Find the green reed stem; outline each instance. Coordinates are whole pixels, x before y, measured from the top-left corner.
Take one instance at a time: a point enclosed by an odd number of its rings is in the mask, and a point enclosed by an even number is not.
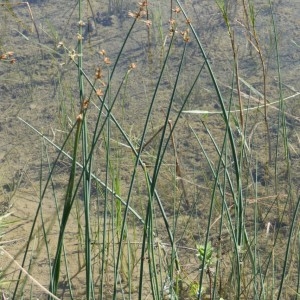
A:
[[[174,36],[172,36],[171,39],[170,44],[159,75],[152,98],[148,111],[148,112],[144,126],[140,144],[143,145],[145,137],[153,107],[163,74],[169,57]],[[147,228],[149,225],[148,220],[150,216],[150,206],[149,208],[150,203],[148,203],[147,213],[146,214],[146,218],[147,222],[145,222],[144,232],[143,239],[141,257],[142,258],[141,263],[140,269],[139,288],[139,299],[142,299],[143,283],[144,261],[146,246]],[[135,177],[136,169],[138,165],[140,156],[142,151],[142,147],[140,147],[138,153],[135,164],[131,182],[130,187],[128,198],[129,203],[130,196],[132,189]],[[152,182],[151,185],[150,194],[148,195],[149,201],[153,201],[153,191]],[[125,218],[126,216],[124,212],[124,216],[123,227],[125,223]],[[149,174],[147,181],[151,182]],[[167,233],[171,234],[170,232]]]
[[[286,248],[284,252],[285,254],[283,267],[281,277],[279,278],[281,278],[278,290],[277,299],[278,300],[282,299],[281,296],[282,291],[284,283],[285,280],[287,275],[286,273],[288,266],[289,262],[289,258],[291,247],[291,245],[294,232],[295,234],[295,229],[298,228],[297,224],[298,216],[298,212],[300,205],[300,197],[298,197],[297,203],[294,211],[292,221],[290,225],[290,229],[288,238]]]
[[[28,241],[26,245],[24,254],[21,266],[22,266],[23,269],[24,267],[28,252],[30,243],[32,239],[37,220],[37,219],[39,215],[43,200],[45,196],[46,190],[51,179],[51,177],[54,171],[55,165],[56,165],[61,154],[70,137],[72,132],[76,125],[76,123],[75,123],[64,142],[59,152],[49,175],[42,193],[41,194],[41,198],[35,214],[30,232],[28,237]],[[17,281],[14,291],[13,295],[13,299],[16,299],[16,297],[22,273],[22,271],[20,270]],[[39,132],[34,128],[24,121],[19,117],[17,118],[22,121],[26,124],[32,129],[40,135],[45,138],[44,135]]]
[[[69,179],[69,181],[66,193],[64,206],[63,213],[61,221],[60,229],[56,253],[53,263],[52,269],[52,273],[49,290],[54,294],[58,293],[57,292],[58,280],[59,282],[60,266],[61,252],[63,244],[64,237],[64,233],[74,200],[73,193],[74,184],[76,175],[76,160],[78,151],[78,147],[81,133],[82,125],[82,120],[77,120],[76,123],[77,125],[74,144],[73,153],[72,157],[73,157],[71,169]]]

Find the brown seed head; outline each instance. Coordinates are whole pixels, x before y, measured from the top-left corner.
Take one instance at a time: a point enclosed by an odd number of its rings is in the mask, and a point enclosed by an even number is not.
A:
[[[106,56],[106,51],[103,49],[99,51],[99,54],[103,56]]]
[[[64,46],[63,42],[60,41],[57,45],[57,48],[60,48]]]
[[[76,120],[77,122],[81,122],[83,119],[83,114],[82,113],[78,115],[77,114]]]
[[[136,64],[137,63],[131,63],[129,67],[130,70],[135,69],[137,67]]]
[[[176,21],[174,19],[170,19],[169,23],[170,25],[169,30],[171,37],[174,33],[178,32],[176,30]]]
[[[96,79],[100,79],[99,80],[102,78],[102,74],[101,69],[99,66],[96,70],[95,75]]]
[[[142,20],[146,25],[148,28],[152,25],[152,21],[150,20]]]
[[[78,23],[79,26],[85,26],[85,24],[81,19]]]
[[[145,7],[149,5],[148,4],[147,1],[143,1],[138,3],[140,7],[141,9],[141,7]]]
[[[89,99],[85,99],[82,104],[82,109],[85,110],[88,108],[89,103]]]
[[[180,8],[177,6],[176,5],[175,9],[172,9],[173,12],[177,13],[177,14],[181,12]]]
[[[85,38],[79,33],[77,33],[77,39],[79,40],[83,40]]]
[[[186,31],[181,32],[181,34],[183,37],[184,42],[186,42],[186,43],[190,41],[189,30],[189,29],[184,30]]]
[[[97,89],[96,92],[97,96],[99,96],[100,97],[104,95],[102,90],[101,89]]]
[[[104,60],[105,64],[109,65],[110,63],[111,65],[111,62],[109,58],[107,57],[105,57]]]

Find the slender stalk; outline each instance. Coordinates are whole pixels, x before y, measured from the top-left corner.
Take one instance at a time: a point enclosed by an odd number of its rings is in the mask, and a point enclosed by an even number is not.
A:
[[[46,190],[51,179],[51,177],[54,171],[54,168],[57,163],[60,156],[63,151],[64,148],[68,141],[70,136],[73,131],[74,128],[76,128],[76,123],[75,123],[72,129],[71,129],[60,150],[55,161],[54,160],[54,165],[50,172],[44,188],[42,193],[41,194],[41,198],[34,217],[28,239],[25,249],[23,258],[21,266],[24,268],[31,240],[32,240],[33,235],[36,224],[40,211],[45,196]],[[17,294],[18,288],[20,281],[22,273],[20,270],[18,277],[16,285],[14,290],[13,297],[15,299]],[[19,119],[23,121],[20,117]]]
[[[76,122],[77,126],[75,137],[73,152],[73,158],[70,175],[69,177],[69,181],[66,193],[64,206],[63,213],[61,221],[60,229],[56,253],[53,263],[52,268],[52,273],[50,285],[49,289],[51,293],[56,294],[58,285],[60,270],[60,266],[61,254],[63,243],[65,229],[67,224],[73,203],[74,199],[73,194],[75,178],[76,178],[76,164],[78,149],[79,141],[81,133],[82,125],[82,121],[79,117]]]

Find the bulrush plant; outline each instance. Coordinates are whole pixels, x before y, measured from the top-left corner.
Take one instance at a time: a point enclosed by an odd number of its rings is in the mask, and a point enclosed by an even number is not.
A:
[[[41,145],[38,202],[35,212],[29,219],[31,225],[24,249],[10,260],[19,262],[10,285],[13,299],[121,299],[297,299],[300,285],[298,223],[299,194],[293,176],[299,177],[296,173],[300,146],[289,140],[286,109],[296,94],[283,97],[278,36],[272,3],[269,3],[270,27],[276,46],[274,50],[277,70],[268,70],[256,18],[264,17],[256,14],[252,2],[246,0],[234,7],[235,15],[230,13],[227,1],[206,2],[217,15],[221,15],[224,26],[219,26],[208,38],[200,19],[202,4],[177,1],[139,1],[127,14],[120,29],[100,22],[95,25],[89,17],[85,16],[86,6],[90,15],[104,8],[97,1],[78,0],[72,11],[77,13],[72,40],[59,41],[51,62],[56,58],[60,76],[54,91],[67,99],[59,99],[57,115],[58,132],[63,132],[60,138],[50,138],[41,128],[19,113],[18,120],[42,139]],[[259,57],[259,84],[242,75],[246,73],[241,41],[250,43]],[[108,1],[110,13],[123,12],[124,1]],[[267,83],[275,73],[279,81],[276,92],[268,95]],[[3,51],[0,63],[18,63],[17,55]],[[30,280],[37,284],[37,271],[43,282],[42,289],[30,286]],[[216,50],[210,44],[220,32],[222,36]],[[38,47],[45,53],[51,49],[39,38]],[[240,27],[246,28],[246,37],[237,34],[237,20]],[[8,268],[1,271],[2,277],[12,271]],[[275,135],[267,126],[270,119]],[[261,129],[260,124],[265,124],[266,130]],[[291,148],[297,154],[291,155]],[[270,133],[264,140],[265,132]]]

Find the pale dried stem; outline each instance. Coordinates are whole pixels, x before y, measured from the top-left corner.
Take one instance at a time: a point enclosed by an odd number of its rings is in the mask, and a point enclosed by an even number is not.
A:
[[[13,257],[10,253],[9,253],[3,248],[1,248],[1,251],[10,259],[16,264],[19,269],[20,270],[27,275],[32,282],[40,288],[46,293],[52,297],[54,299],[59,300],[61,299],[55,296],[55,295],[50,292],[41,284],[26,271]]]

